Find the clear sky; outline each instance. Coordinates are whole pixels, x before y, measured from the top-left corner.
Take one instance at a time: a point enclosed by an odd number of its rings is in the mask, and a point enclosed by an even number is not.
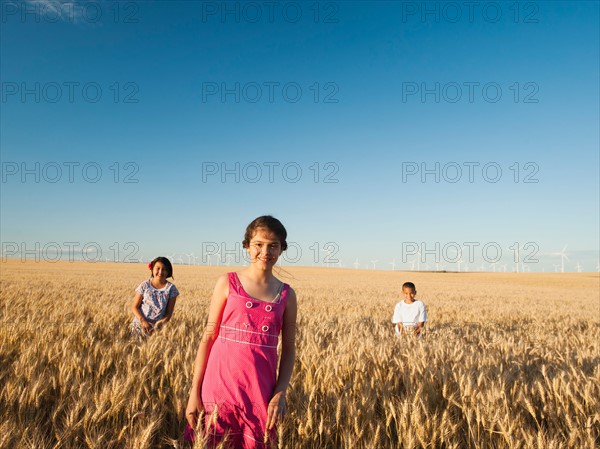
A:
[[[382,269],[511,270],[562,271],[560,252],[567,244],[564,271],[598,271],[599,240],[599,2],[567,2],[283,2],[124,1],[118,2],[2,1],[0,37],[2,93],[0,135],[2,171],[0,224],[3,256],[103,260],[148,260],[157,255],[172,255],[177,262],[217,263],[217,249],[234,265],[246,225],[259,214],[274,214],[287,226],[291,248],[283,264],[355,266]]]

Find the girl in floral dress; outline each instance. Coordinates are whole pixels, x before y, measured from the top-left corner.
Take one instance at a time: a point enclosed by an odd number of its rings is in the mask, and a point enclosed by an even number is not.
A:
[[[165,257],[156,257],[148,266],[151,271],[151,278],[142,282],[136,289],[136,293],[132,305],[132,312],[134,316],[131,328],[132,334],[138,336],[150,336],[155,330],[159,330],[163,325],[171,319],[177,298],[179,293],[175,285],[166,279],[173,276],[173,270],[171,262]]]

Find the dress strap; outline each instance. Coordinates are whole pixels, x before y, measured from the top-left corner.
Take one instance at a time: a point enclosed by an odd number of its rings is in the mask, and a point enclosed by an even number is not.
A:
[[[290,286],[286,283],[282,283],[282,286],[280,287],[280,291],[278,295],[279,296],[278,301],[279,302],[280,302],[285,299],[287,299],[287,297],[289,290]]]
[[[229,283],[229,288],[230,292],[234,292],[239,295],[240,293],[240,286],[239,279],[236,272],[230,272],[228,273]]]

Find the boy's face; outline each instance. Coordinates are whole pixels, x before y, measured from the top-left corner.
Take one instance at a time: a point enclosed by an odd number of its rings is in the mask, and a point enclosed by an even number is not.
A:
[[[412,290],[414,289],[408,287],[404,287],[402,291],[405,298],[405,302],[410,303],[412,303],[414,301],[416,294],[416,290]]]

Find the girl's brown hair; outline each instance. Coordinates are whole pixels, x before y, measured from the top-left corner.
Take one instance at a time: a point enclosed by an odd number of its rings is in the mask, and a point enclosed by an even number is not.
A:
[[[171,263],[169,259],[165,257],[159,256],[152,260],[149,265],[150,270],[153,270],[154,265],[156,262],[160,262],[164,265],[167,270],[168,276],[166,277],[170,277],[174,279],[173,276],[173,268]]]
[[[244,248],[248,248],[250,241],[257,229],[265,229],[273,233],[277,237],[280,242],[282,250],[284,252],[287,248],[287,231],[280,221],[272,216],[268,215],[264,215],[255,219],[247,226],[243,241],[242,242]]]

